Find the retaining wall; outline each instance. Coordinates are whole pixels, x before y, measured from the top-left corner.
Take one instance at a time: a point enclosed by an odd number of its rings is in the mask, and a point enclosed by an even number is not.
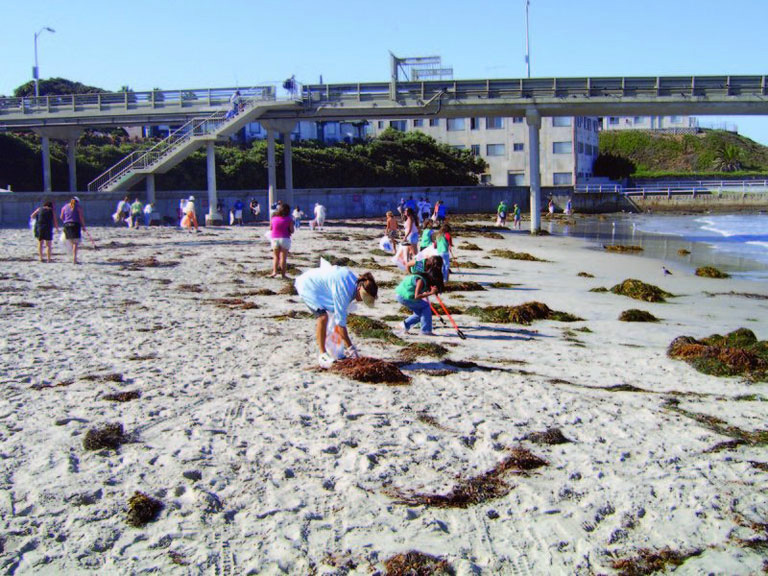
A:
[[[505,200],[511,205],[516,202],[524,213],[530,210],[530,201],[528,187],[500,187],[480,186],[473,187],[439,188],[366,188],[342,189],[304,189],[294,190],[291,199],[282,190],[278,191],[278,198],[284,198],[294,207],[297,203],[306,214],[311,215],[316,201],[326,206],[329,219],[348,218],[383,218],[387,210],[395,210],[401,198],[413,196],[416,200],[426,196],[433,205],[438,199],[444,201],[449,213],[494,213],[500,201]],[[19,227],[28,225],[29,214],[47,198],[53,200],[57,215],[63,204],[71,199],[72,193],[20,193],[0,194],[0,227]],[[125,196],[125,192],[109,193],[77,193],[83,204],[87,225],[109,225],[118,202]],[[201,225],[208,210],[207,191],[156,191],[156,211],[169,222],[177,222],[177,211],[181,199],[194,195],[199,220]],[[245,217],[247,222],[251,217],[246,207],[253,197],[258,201],[262,210],[259,220],[265,220],[267,212],[267,193],[263,190],[251,190],[233,191],[219,190],[218,197],[224,208],[224,219],[228,222],[228,212],[238,198],[246,204]],[[147,194],[142,191],[138,196],[144,202]],[[136,196],[134,191],[129,196],[131,203]]]

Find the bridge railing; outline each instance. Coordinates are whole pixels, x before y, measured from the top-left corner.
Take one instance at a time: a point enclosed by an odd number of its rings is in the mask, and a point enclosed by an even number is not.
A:
[[[152,109],[169,109],[198,108],[202,107],[213,108],[227,105],[232,94],[238,89],[244,99],[276,100],[276,89],[273,85],[241,88],[226,88],[171,90],[166,91],[158,90],[139,92],[132,91],[107,93],[51,95],[37,97],[9,98],[0,98],[0,116],[11,114],[33,114],[63,112],[113,111]]]
[[[485,80],[440,80],[416,82],[396,82],[397,99],[406,98],[426,100],[442,92],[454,98],[497,98],[568,97],[572,96],[593,97],[606,96],[629,97],[633,96],[674,97],[682,96],[687,97],[714,95],[768,95],[766,76],[682,76],[678,77],[630,77],[532,78]],[[390,99],[392,85],[388,83],[302,85],[302,96],[306,103],[340,100],[356,100],[362,102],[373,100]]]

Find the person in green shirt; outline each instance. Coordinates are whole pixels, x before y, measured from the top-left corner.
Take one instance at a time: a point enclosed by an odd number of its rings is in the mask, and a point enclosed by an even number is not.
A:
[[[506,203],[502,200],[499,205],[497,209],[497,220],[496,225],[502,227],[506,226],[506,221],[508,213],[508,207]]]
[[[442,274],[442,258],[435,256],[424,261],[426,271],[408,275],[395,289],[397,301],[414,313],[402,322],[402,332],[407,333],[412,326],[421,323],[421,335],[433,335],[432,328],[432,314],[430,305],[428,301],[428,297],[439,293],[443,289]]]
[[[433,238],[434,232],[432,229],[430,220],[425,220],[423,224],[424,227],[419,241],[418,247],[419,251],[423,250],[429,246],[433,243]]]
[[[144,207],[142,202],[136,197],[133,204],[131,204],[131,227],[139,229],[140,225]]]
[[[521,211],[519,206],[515,203],[513,207],[513,224],[514,228],[519,229],[521,228]]]

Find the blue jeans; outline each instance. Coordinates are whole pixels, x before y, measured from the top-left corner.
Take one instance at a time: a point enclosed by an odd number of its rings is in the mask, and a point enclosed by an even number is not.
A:
[[[421,333],[432,333],[432,313],[428,302],[424,299],[412,300],[404,298],[398,294],[397,301],[414,313],[404,321],[406,328],[409,329],[416,324],[421,323]]]

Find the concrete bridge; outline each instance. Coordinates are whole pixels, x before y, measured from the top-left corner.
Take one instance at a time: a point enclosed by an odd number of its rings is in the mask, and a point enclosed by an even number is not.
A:
[[[163,172],[204,144],[208,149],[208,169],[209,221],[218,221],[212,141],[229,136],[246,121],[260,121],[268,131],[269,203],[277,197],[273,141],[277,132],[282,133],[285,145],[286,187],[284,194],[290,202],[292,191],[290,133],[298,120],[398,119],[412,117],[525,117],[528,125],[532,232],[540,227],[539,133],[542,116],[639,115],[768,115],[768,88],[765,75],[502,79],[411,82],[398,82],[394,74],[391,82],[323,85],[304,85],[294,97],[278,102],[274,87],[241,89],[248,113],[222,121],[232,89],[133,92],[95,95],[68,95],[18,99],[0,99],[0,130],[35,129],[43,138],[44,159],[49,136],[70,140],[70,171],[74,171],[74,140],[82,127],[141,125],[187,121],[186,126],[196,126],[175,132],[154,156],[132,159],[94,183],[94,190],[109,191],[132,185],[140,176],[146,177],[148,197],[154,196],[154,174]],[[46,176],[46,190],[50,189],[50,176]]]

